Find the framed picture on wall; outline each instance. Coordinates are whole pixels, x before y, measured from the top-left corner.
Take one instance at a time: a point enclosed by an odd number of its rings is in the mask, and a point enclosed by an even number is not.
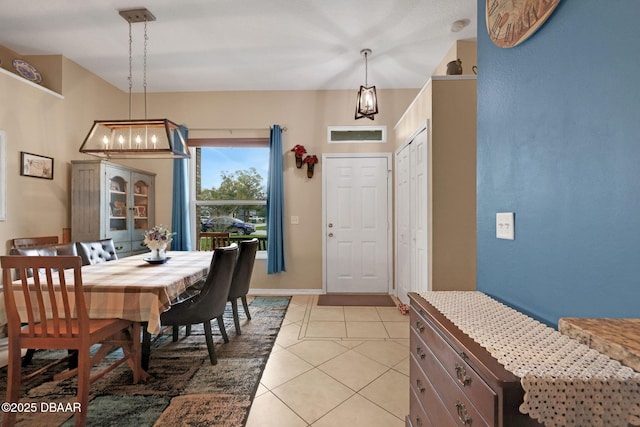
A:
[[[21,152],[21,175],[33,177],[53,180],[53,175],[54,159],[49,157],[34,154],[25,152]]]
[[[7,169],[6,160],[6,132],[0,130],[0,221],[6,221],[7,210],[6,201],[7,197],[6,192],[6,167]]]

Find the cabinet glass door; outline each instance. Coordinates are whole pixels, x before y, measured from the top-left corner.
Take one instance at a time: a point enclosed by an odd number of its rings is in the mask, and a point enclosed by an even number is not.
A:
[[[107,172],[108,198],[107,232],[107,236],[112,237],[116,242],[121,241],[126,241],[130,235],[131,226],[129,221],[130,215],[130,205],[129,201],[130,193],[128,177],[131,175],[124,171],[115,169]]]
[[[109,181],[109,202],[110,206],[109,225],[109,231],[118,231],[127,229],[127,201],[126,182],[122,176],[112,176]]]
[[[133,195],[134,199],[134,230],[146,230],[150,228],[149,215],[149,197],[150,191],[149,184],[143,180],[139,180],[134,183],[134,191]]]

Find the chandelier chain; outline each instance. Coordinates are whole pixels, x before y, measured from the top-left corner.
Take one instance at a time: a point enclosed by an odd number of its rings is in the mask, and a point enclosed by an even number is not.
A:
[[[129,71],[128,78],[129,100],[129,119],[131,119],[132,113],[132,26],[129,20]]]
[[[145,114],[144,116],[147,120],[147,46],[148,42],[147,25],[147,20],[145,15],[144,26],[144,48],[143,77],[144,99],[144,106]]]

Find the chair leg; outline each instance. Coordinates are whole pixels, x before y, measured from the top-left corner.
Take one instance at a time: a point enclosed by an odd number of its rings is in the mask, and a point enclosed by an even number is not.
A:
[[[191,334],[191,324],[187,324],[189,325],[186,325],[185,330],[185,336],[190,336]]]
[[[236,335],[241,335],[241,331],[239,319],[238,310],[237,299],[233,298],[230,302],[231,302],[233,315],[234,322],[236,333]]]
[[[210,321],[208,320],[203,323],[205,335],[208,350],[210,361],[212,365],[217,365],[217,357],[216,357],[214,344],[212,334]]]
[[[242,295],[241,298],[245,313],[248,320],[251,320],[251,317],[247,301],[246,295]]]
[[[147,329],[147,323],[143,322],[141,326],[142,332],[141,358],[141,366],[144,371],[148,371],[150,357],[151,335]]]
[[[8,346],[8,364],[7,393],[6,398],[7,402],[11,402],[15,403],[19,401],[20,390],[21,386],[21,351],[18,341],[10,339]],[[13,426],[15,423],[17,413],[12,411],[8,411],[3,414],[3,426]]]
[[[133,322],[131,328],[131,347],[132,359],[133,383],[136,384],[141,380],[146,380],[146,378],[141,371],[141,343],[139,339],[141,326],[139,322]]]
[[[22,367],[26,367],[30,364],[35,353],[36,349],[27,349],[25,356],[22,359]]]
[[[179,335],[179,327],[178,325],[174,325],[172,329],[172,341],[174,342],[178,341]]]
[[[78,427],[85,426],[88,409],[89,392],[91,368],[91,362],[90,349],[87,344],[78,350],[78,361],[77,384],[77,400],[80,405],[80,411],[75,413],[75,426]]]
[[[227,334],[223,319],[223,316],[219,316],[217,319],[218,325],[222,336],[225,343],[229,343],[228,335]]]

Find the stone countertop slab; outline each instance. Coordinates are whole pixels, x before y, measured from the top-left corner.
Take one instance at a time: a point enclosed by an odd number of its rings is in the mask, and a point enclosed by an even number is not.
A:
[[[563,334],[575,339],[584,344],[635,370],[640,372],[640,318],[619,319],[609,318],[560,318],[558,326],[558,330]]]

